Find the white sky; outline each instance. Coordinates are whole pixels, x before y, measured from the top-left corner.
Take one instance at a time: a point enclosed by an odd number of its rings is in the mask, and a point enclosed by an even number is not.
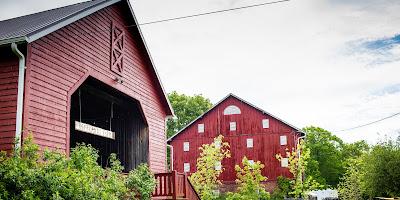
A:
[[[400,34],[400,1],[396,0],[293,0],[288,2],[167,22],[141,26],[146,41],[164,86],[167,92],[175,91],[189,95],[201,94],[215,103],[230,93],[234,94],[286,121],[300,128],[312,125],[328,129],[348,143],[363,139],[373,143],[387,136],[394,137],[400,134],[400,115],[362,128],[338,132],[334,132],[375,121],[400,112],[400,38],[390,39]],[[148,22],[268,2],[272,0],[130,0],[140,24]],[[0,0],[0,20],[6,19],[75,3],[82,0],[16,0],[10,1]]]

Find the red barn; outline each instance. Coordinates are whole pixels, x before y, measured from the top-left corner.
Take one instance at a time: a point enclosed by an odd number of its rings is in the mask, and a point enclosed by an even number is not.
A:
[[[21,130],[25,127],[32,131],[36,142],[42,148],[54,149],[59,148],[68,155],[70,150],[78,142],[89,143],[100,151],[99,163],[105,167],[109,153],[116,153],[127,171],[133,169],[140,163],[148,162],[154,173],[166,171],[166,117],[174,115],[149,53],[132,9],[129,0],[94,0],[11,19],[0,22],[0,150],[11,151],[14,137],[21,135]],[[23,137],[28,134],[25,130]]]
[[[230,144],[231,158],[227,158],[222,161],[222,166],[225,170],[220,177],[223,183],[220,188],[221,192],[231,191],[238,186],[235,183],[236,176],[235,165],[242,166],[241,161],[245,156],[250,160],[255,162],[259,161],[265,165],[261,175],[268,177],[268,181],[264,183],[268,192],[272,192],[276,185],[277,176],[292,177],[288,169],[284,167],[285,162],[281,163],[276,158],[276,154],[280,153],[285,156],[286,149],[292,149],[295,145],[299,137],[304,136],[304,133],[299,129],[284,121],[261,109],[232,94],[230,94],[215,105],[173,136],[166,141],[173,146],[173,166],[175,170],[182,172],[196,172],[196,161],[200,154],[199,147],[207,143],[212,143],[216,137],[220,134],[224,136],[223,142],[227,142]]]

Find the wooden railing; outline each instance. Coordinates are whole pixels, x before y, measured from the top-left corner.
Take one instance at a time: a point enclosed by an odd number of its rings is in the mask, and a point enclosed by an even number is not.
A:
[[[172,199],[191,199],[189,200],[196,199],[200,199],[194,189],[187,177],[187,175],[183,173],[179,173],[175,171],[174,171],[170,173],[163,173],[155,174],[155,178],[158,182],[158,184],[153,192],[153,199],[167,199],[168,197],[172,197]]]

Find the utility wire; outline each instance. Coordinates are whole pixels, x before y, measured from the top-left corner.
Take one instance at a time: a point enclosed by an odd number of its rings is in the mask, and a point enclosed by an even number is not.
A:
[[[183,19],[196,17],[213,14],[231,11],[237,10],[250,8],[255,7],[263,6],[273,4],[282,3],[292,1],[290,0],[280,0],[278,1],[270,2],[257,4],[246,6],[221,10],[197,14],[179,17],[172,18],[161,20],[154,21],[150,22],[141,23],[136,25],[136,24],[119,27],[109,29],[105,29],[97,31],[88,32],[77,34],[73,34],[76,35],[82,35],[95,33],[109,31],[118,28],[126,28],[146,25],[160,23],[165,22],[178,20]]]
[[[365,124],[350,128],[340,130],[332,131],[333,132],[339,132],[346,131],[359,128],[370,125],[376,123],[377,123],[384,120],[391,118],[400,114],[400,112],[397,113],[392,115],[378,120]]]
[[[292,0],[280,0],[278,1],[270,2],[245,6],[234,8],[221,10],[209,12],[198,14],[191,15],[187,16],[173,18],[162,20],[161,20],[150,22],[139,24],[140,25],[146,25],[158,23],[164,22],[177,20],[189,18],[201,16],[213,14],[225,12],[237,10],[249,8],[261,6],[280,3],[291,1]]]

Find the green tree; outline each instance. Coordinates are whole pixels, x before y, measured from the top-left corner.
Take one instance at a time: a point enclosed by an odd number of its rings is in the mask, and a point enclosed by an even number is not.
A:
[[[278,160],[282,162],[283,158],[287,158],[288,162],[286,166],[293,175],[293,179],[291,181],[292,186],[293,190],[289,194],[296,198],[303,197],[307,191],[316,190],[320,189],[325,186],[320,184],[310,175],[306,174],[307,169],[308,161],[310,157],[310,149],[307,148],[303,140],[297,146],[297,147],[292,149],[292,151],[286,151],[286,157],[282,156],[281,154],[277,154],[276,157]]]
[[[352,200],[358,200],[362,199],[363,194],[362,187],[362,181],[363,174],[361,164],[362,166],[362,160],[361,156],[358,158],[354,159],[350,159],[348,160],[348,164],[346,167],[346,172],[342,178],[341,177],[341,181],[338,186],[338,194],[341,199]]]
[[[308,167],[306,173],[311,176],[317,181],[321,184],[329,186],[336,187],[345,171],[343,163],[343,159],[341,150],[344,144],[342,140],[334,135],[333,135],[328,131],[318,127],[311,126],[302,129],[306,132],[307,137],[306,139],[307,143],[306,147],[310,152],[310,156],[308,160]]]
[[[229,193],[228,200],[240,200],[244,199],[251,200],[270,199],[270,194],[265,191],[265,186],[259,182],[263,181],[267,181],[267,177],[262,176],[261,171],[265,166],[259,161],[253,164],[249,163],[247,157],[242,158],[243,169],[238,165],[235,166],[235,170],[237,171],[237,176],[236,183],[240,185],[238,189],[239,193]]]
[[[400,196],[400,140],[398,136],[397,141],[387,140],[378,142],[377,144],[373,146],[371,152],[364,157],[363,162],[363,168],[364,174],[362,178],[365,190],[367,195],[372,196],[381,196],[396,197]]]
[[[200,156],[197,160],[197,171],[190,176],[189,179],[193,184],[195,189],[198,193],[202,199],[215,199],[218,197],[213,194],[213,190],[217,188],[219,183],[220,184],[222,183],[218,179],[219,175],[223,172],[224,168],[221,166],[219,166],[223,158],[230,158],[229,144],[226,142],[222,142],[223,135],[220,135],[216,138],[215,138],[213,143],[209,144],[204,144],[199,148],[201,152]],[[214,144],[219,143],[219,147]],[[221,169],[215,169],[219,167]]]
[[[179,95],[176,91],[172,91],[174,92],[168,94],[168,97],[175,114],[176,118],[169,118],[167,121],[167,139],[190,123],[192,121],[209,109],[213,105],[208,98],[204,98],[201,94],[192,96],[188,96],[184,94]]]

